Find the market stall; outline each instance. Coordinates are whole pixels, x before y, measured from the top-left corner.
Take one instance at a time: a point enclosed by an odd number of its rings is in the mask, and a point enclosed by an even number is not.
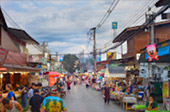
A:
[[[57,78],[58,78],[63,74],[61,74],[57,72],[51,71],[52,72],[47,72],[46,75],[48,75],[49,79],[48,78],[49,82],[49,86],[53,86],[55,83]]]

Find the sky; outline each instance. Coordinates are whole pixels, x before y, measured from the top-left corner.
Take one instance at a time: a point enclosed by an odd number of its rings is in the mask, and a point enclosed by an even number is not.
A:
[[[34,38],[41,44],[43,41],[47,41],[51,52],[52,53],[58,52],[59,54],[74,53],[81,53],[84,49],[85,53],[92,52],[93,46],[93,40],[89,41],[89,37],[87,34],[90,28],[95,27],[99,22],[102,18],[114,0],[0,0],[1,6],[3,10],[8,26],[10,27],[23,29]],[[112,46],[112,41],[116,35],[117,35],[126,28],[132,26],[139,25],[145,22],[145,18],[144,13],[147,11],[148,7],[152,7],[157,0],[120,0],[118,4],[109,17],[102,27],[96,31],[96,37],[97,49],[101,49],[104,50]],[[112,26],[112,22],[116,22],[114,21],[118,22],[118,28],[113,34]],[[111,51],[116,51],[119,56],[120,54],[120,48]],[[125,54],[127,50],[125,42],[123,48]],[[157,8],[153,7],[151,11],[157,11]],[[103,61],[106,57],[104,54],[102,59]],[[142,17],[139,17],[141,13]]]

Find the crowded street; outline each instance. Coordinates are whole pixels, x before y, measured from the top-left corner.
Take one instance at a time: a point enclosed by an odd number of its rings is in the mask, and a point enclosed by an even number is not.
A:
[[[111,100],[110,104],[105,104],[103,98],[101,97],[102,95],[103,94],[99,91],[92,90],[91,88],[86,89],[85,84],[81,84],[83,85],[77,85],[75,86],[73,85],[71,90],[69,94],[67,94],[67,95],[64,99],[65,104],[68,110],[68,112],[124,112],[122,108],[113,102]]]
[[[0,0],[0,112],[170,112],[170,0]]]

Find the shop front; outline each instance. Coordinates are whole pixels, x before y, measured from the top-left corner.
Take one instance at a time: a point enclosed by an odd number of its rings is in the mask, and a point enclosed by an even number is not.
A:
[[[9,83],[13,85],[12,86],[15,88],[17,83],[19,83],[23,85],[28,85],[29,83],[28,84],[29,80],[29,76],[30,72],[39,72],[40,70],[35,68],[24,66],[14,65],[4,64],[4,65],[0,67],[0,78],[1,84],[5,85]]]
[[[9,83],[12,84],[13,88],[17,87],[16,86],[16,83],[21,83],[23,85],[28,85],[29,80],[29,76],[30,72],[40,72],[40,69],[39,68],[35,68],[27,66],[27,54],[10,51],[7,51],[3,49],[0,49],[0,60],[1,58],[0,63],[0,83],[3,85],[5,85]]]
[[[167,41],[160,43],[156,44],[156,53],[154,57],[150,56],[147,51],[147,49],[143,49],[139,60],[140,64],[140,77],[142,77],[144,78],[146,82],[145,84],[148,84],[149,80],[150,81],[154,82],[154,85],[156,89],[155,93],[157,101],[162,101],[164,102],[164,106],[168,109],[170,107],[169,98],[170,100],[169,92],[170,94],[169,90],[170,86],[169,87],[170,81],[170,75],[168,75],[170,70],[170,65],[169,67],[170,59],[170,40],[167,40]]]

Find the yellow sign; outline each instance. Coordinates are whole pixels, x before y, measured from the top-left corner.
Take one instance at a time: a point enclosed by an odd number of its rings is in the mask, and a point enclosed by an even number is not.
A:
[[[168,98],[169,96],[169,82],[167,81],[165,82],[163,82],[163,96],[164,98]]]
[[[108,52],[107,55],[107,60],[112,60],[116,59],[116,52]]]

